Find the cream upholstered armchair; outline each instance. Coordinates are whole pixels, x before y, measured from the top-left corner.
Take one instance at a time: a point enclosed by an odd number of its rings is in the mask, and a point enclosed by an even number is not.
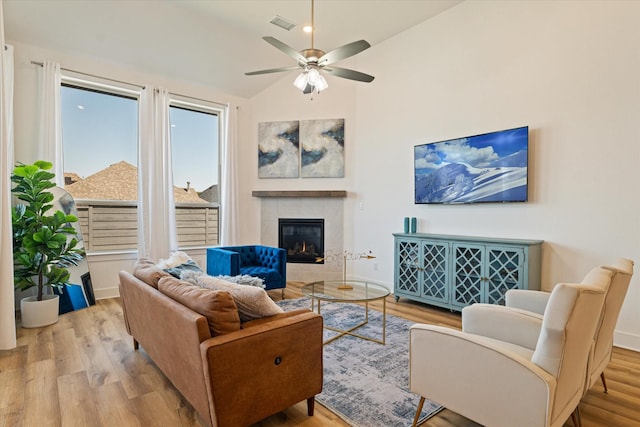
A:
[[[513,339],[520,340],[521,345],[533,349],[535,345],[535,339],[542,322],[542,317],[550,296],[550,292],[526,290],[509,290],[506,294],[505,301],[506,307],[490,306],[482,304],[472,306],[463,312],[463,331],[498,338],[506,334],[510,336],[519,335]],[[611,358],[615,327],[633,274],[634,262],[628,259],[620,258],[611,265],[602,267],[611,270],[614,274],[609,289],[606,294],[603,307],[594,337],[593,351],[589,360],[585,394],[600,377],[606,394],[607,388],[604,371]],[[517,324],[506,324],[503,318],[505,311],[514,311],[519,313]],[[582,283],[589,284],[594,280],[594,269],[583,279]]]
[[[494,427],[536,427],[561,426],[574,412],[583,394],[588,357],[599,316],[593,314],[601,312],[606,290],[610,284],[613,272],[605,269],[599,269],[592,275],[593,285],[575,284],[557,284],[551,292],[541,326],[537,334],[535,348],[531,349],[516,343],[464,332],[441,326],[417,324],[410,329],[410,389],[421,396],[415,424],[425,397],[481,424]],[[515,319],[528,316],[527,312],[512,312]]]

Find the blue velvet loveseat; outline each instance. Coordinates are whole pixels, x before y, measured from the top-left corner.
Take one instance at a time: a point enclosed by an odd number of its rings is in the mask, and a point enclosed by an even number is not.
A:
[[[223,275],[233,276],[240,275],[248,275],[263,278],[266,290],[277,289],[282,288],[283,296],[286,285],[286,252],[284,249],[260,245],[247,245],[243,246],[232,246],[207,248],[207,274],[212,276]]]

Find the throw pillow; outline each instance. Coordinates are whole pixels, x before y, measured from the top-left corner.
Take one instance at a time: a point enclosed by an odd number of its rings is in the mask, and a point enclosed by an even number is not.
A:
[[[185,263],[188,261],[193,261],[189,255],[184,252],[180,251],[176,251],[171,253],[168,259],[160,259],[156,265],[158,268],[165,269],[171,268]]]
[[[180,278],[184,271],[194,272],[202,274],[203,270],[192,260],[189,260],[184,263],[176,266],[164,269],[168,273],[176,278]]]
[[[214,276],[214,277],[230,282],[248,286],[254,286],[262,288],[266,288],[263,278],[248,275],[244,275],[231,276],[223,275]]]
[[[206,289],[186,283],[170,276],[161,279],[158,283],[158,290],[181,304],[202,315],[207,319],[212,336],[222,335],[223,334],[236,331],[240,329],[240,320],[237,308],[232,297],[228,291],[217,291]]]
[[[159,280],[164,277],[171,277],[168,273],[157,267],[150,259],[146,258],[140,258],[134,266],[133,275],[140,280],[144,282],[157,289]]]
[[[171,253],[168,259],[160,259],[155,266],[162,269],[176,278],[180,278],[182,271],[188,271],[203,272],[199,265],[187,254],[181,251],[176,251]]]
[[[228,291],[232,296],[238,309],[240,320],[244,322],[264,317],[275,315],[284,312],[269,296],[265,290],[259,287],[240,285],[203,274],[196,277],[196,282],[203,288]]]

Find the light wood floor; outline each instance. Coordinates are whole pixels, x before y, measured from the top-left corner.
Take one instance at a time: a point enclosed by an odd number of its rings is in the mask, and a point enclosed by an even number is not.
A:
[[[185,401],[143,351],[133,351],[131,339],[125,331],[121,308],[117,299],[100,300],[94,307],[62,315],[57,324],[41,329],[18,329],[18,349],[0,352],[0,427],[55,426],[73,427],[106,426],[129,427],[202,426],[190,405]],[[613,358],[606,371],[609,393],[605,395],[601,384],[594,385],[581,404],[583,426],[631,427],[640,425],[640,353],[615,348]],[[348,426],[335,415],[319,404],[313,417],[306,417],[306,402],[302,402],[264,420],[255,427],[290,426],[312,427],[327,426]],[[413,321],[460,327],[460,315],[402,299],[397,304],[391,296],[387,302],[387,312]],[[479,425],[445,409],[422,426],[435,427],[470,427]],[[300,297],[300,283],[289,283],[285,298]],[[274,291],[271,296],[278,300],[281,291]]]

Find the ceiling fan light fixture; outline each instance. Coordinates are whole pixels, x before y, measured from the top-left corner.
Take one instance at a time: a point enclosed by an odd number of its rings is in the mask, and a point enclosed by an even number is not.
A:
[[[328,88],[328,84],[325,78],[321,75],[319,75],[315,87],[318,93]]]
[[[316,68],[310,68],[308,71],[307,75],[308,81],[312,86],[316,86],[318,82],[321,77],[320,74]]]
[[[302,91],[305,89],[308,83],[308,78],[307,71],[304,71],[296,78],[293,84],[295,87]]]

